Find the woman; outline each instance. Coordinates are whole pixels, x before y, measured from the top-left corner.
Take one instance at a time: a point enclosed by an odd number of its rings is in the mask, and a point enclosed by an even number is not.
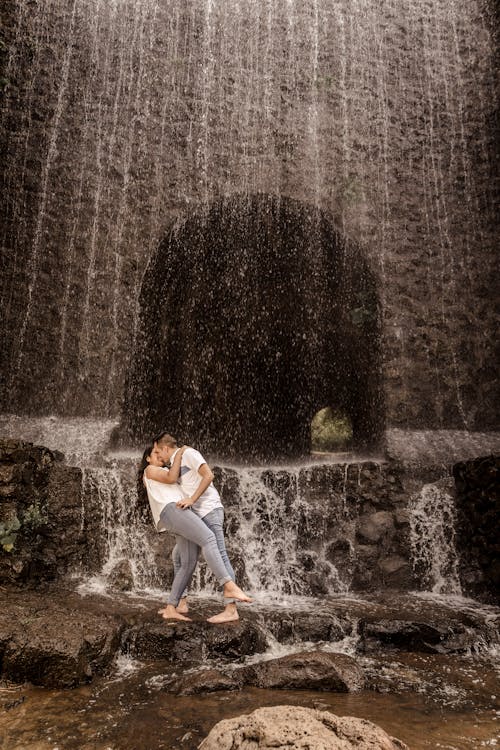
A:
[[[175,574],[167,605],[162,611],[162,616],[166,619],[189,621],[191,620],[176,609],[184,591],[191,578],[197,563],[200,548],[208,566],[223,589],[225,597],[246,602],[253,601],[236,584],[232,579],[221,556],[215,535],[192,510],[179,507],[185,497],[176,483],[179,474],[182,450],[177,452],[171,469],[167,470],[162,466],[162,462],[152,445],[144,451],[141,467],[143,483],[146,489],[157,531],[168,530],[175,534],[181,565]]]

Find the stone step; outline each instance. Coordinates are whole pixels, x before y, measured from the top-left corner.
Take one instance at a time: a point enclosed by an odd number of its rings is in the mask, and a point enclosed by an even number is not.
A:
[[[266,662],[277,645],[286,652],[296,651],[294,670],[300,662],[306,675],[308,659],[330,659],[324,656],[304,657],[300,652],[345,651],[347,640],[352,654],[377,654],[391,650],[424,653],[463,653],[499,643],[499,611],[491,607],[445,605],[412,597],[324,600],[310,603],[311,610],[307,611],[304,604],[296,607],[265,607],[258,605],[241,607],[241,620],[216,626],[205,621],[218,605],[214,601],[196,600],[192,602],[192,623],[164,621],[157,613],[159,602],[133,598],[114,599],[97,595],[83,597],[74,591],[48,587],[42,591],[0,590],[0,661],[2,678],[16,682],[27,682],[48,687],[70,687],[90,681],[97,675],[109,672],[117,654],[126,653],[139,660],[163,662],[167,673],[180,666],[182,670],[219,669],[215,683],[233,679],[235,667],[242,668],[236,684],[271,684],[275,679],[266,672],[272,667],[248,667],[247,660]],[[322,680],[309,673],[310,684]],[[303,684],[301,675],[290,681]]]

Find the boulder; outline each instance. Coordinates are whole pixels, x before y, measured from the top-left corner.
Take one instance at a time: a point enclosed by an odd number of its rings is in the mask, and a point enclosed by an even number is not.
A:
[[[267,645],[265,635],[257,625],[246,620],[215,625],[205,622],[173,622],[156,617],[133,625],[127,633],[125,640],[126,646],[135,657],[150,659],[163,659],[187,663],[200,662],[205,658],[214,657],[232,660],[264,651]]]
[[[365,681],[364,673],[353,658],[345,654],[322,652],[301,652],[276,659],[265,661],[237,670],[235,675],[243,684],[270,689],[300,689],[342,692],[353,692],[363,689]]]
[[[381,541],[383,537],[390,535],[394,530],[394,522],[392,513],[385,511],[380,511],[375,513],[365,514],[358,519],[357,532],[359,538],[370,543],[377,543]]]
[[[245,619],[220,625],[204,624],[203,638],[206,655],[220,657],[231,660],[265,651],[267,646],[267,640],[264,633],[256,624]]]
[[[437,653],[456,653],[465,652],[472,648],[477,641],[477,631],[463,623],[455,621],[441,622],[428,622],[391,619],[361,623],[362,640],[366,650],[373,648],[378,649],[382,645],[412,652]]]
[[[124,636],[124,647],[131,655],[140,659],[157,659],[190,664],[201,661],[203,657],[202,648],[203,623],[165,621],[158,616],[153,620],[148,620],[132,627]]]
[[[262,707],[249,714],[222,721],[215,725],[200,746],[200,750],[256,750],[268,748],[285,748],[289,750],[304,750],[309,747],[318,750],[408,750],[407,746],[399,740],[391,737],[382,729],[369,721],[352,717],[339,717],[329,712],[295,706]]]
[[[110,573],[108,578],[109,586],[112,590],[121,591],[129,591],[133,589],[134,585],[134,578],[132,568],[130,561],[126,559],[122,559],[115,565]]]
[[[172,680],[165,683],[163,689],[169,692],[179,695],[186,695],[238,689],[242,686],[239,681],[230,675],[225,674],[218,670],[214,669],[204,669],[197,672],[184,673],[180,677],[176,677]]]
[[[76,613],[70,609],[51,604],[50,609],[17,608],[17,617],[12,620],[12,611],[0,615],[0,651],[3,678],[15,682],[28,682],[46,687],[57,688],[73,687],[90,681],[95,674],[103,673],[111,663],[119,646],[122,627],[113,617],[80,611]]]
[[[328,642],[337,641],[352,634],[352,622],[349,618],[338,614],[324,613],[320,611],[310,612],[280,612],[276,613],[271,611],[266,617],[266,626],[276,639],[281,643],[291,643],[299,641],[306,641],[315,642],[324,641]]]

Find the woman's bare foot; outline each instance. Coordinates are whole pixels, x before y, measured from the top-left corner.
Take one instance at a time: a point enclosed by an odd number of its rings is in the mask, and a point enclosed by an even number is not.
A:
[[[225,583],[223,588],[224,596],[227,598],[233,598],[239,601],[251,603],[253,599],[244,593],[233,581],[228,581],[230,582]]]
[[[239,616],[236,605],[235,603],[229,603],[222,612],[207,619],[208,622],[217,624],[218,623],[222,623],[235,621],[239,620]]]
[[[180,601],[176,608],[176,612],[183,614],[187,614],[189,610],[188,602],[187,601],[187,597],[183,597]]]
[[[160,611],[163,618],[167,620],[174,620],[191,622],[191,619],[178,612],[173,604],[168,604],[164,609]]]

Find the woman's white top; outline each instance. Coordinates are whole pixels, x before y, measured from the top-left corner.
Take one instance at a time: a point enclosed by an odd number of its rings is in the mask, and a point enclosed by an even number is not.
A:
[[[175,503],[187,496],[182,491],[177,483],[171,484],[167,484],[148,478],[145,473],[143,476],[144,482],[147,492],[148,498],[156,529],[160,532],[166,530],[160,519],[161,511],[170,503]]]

